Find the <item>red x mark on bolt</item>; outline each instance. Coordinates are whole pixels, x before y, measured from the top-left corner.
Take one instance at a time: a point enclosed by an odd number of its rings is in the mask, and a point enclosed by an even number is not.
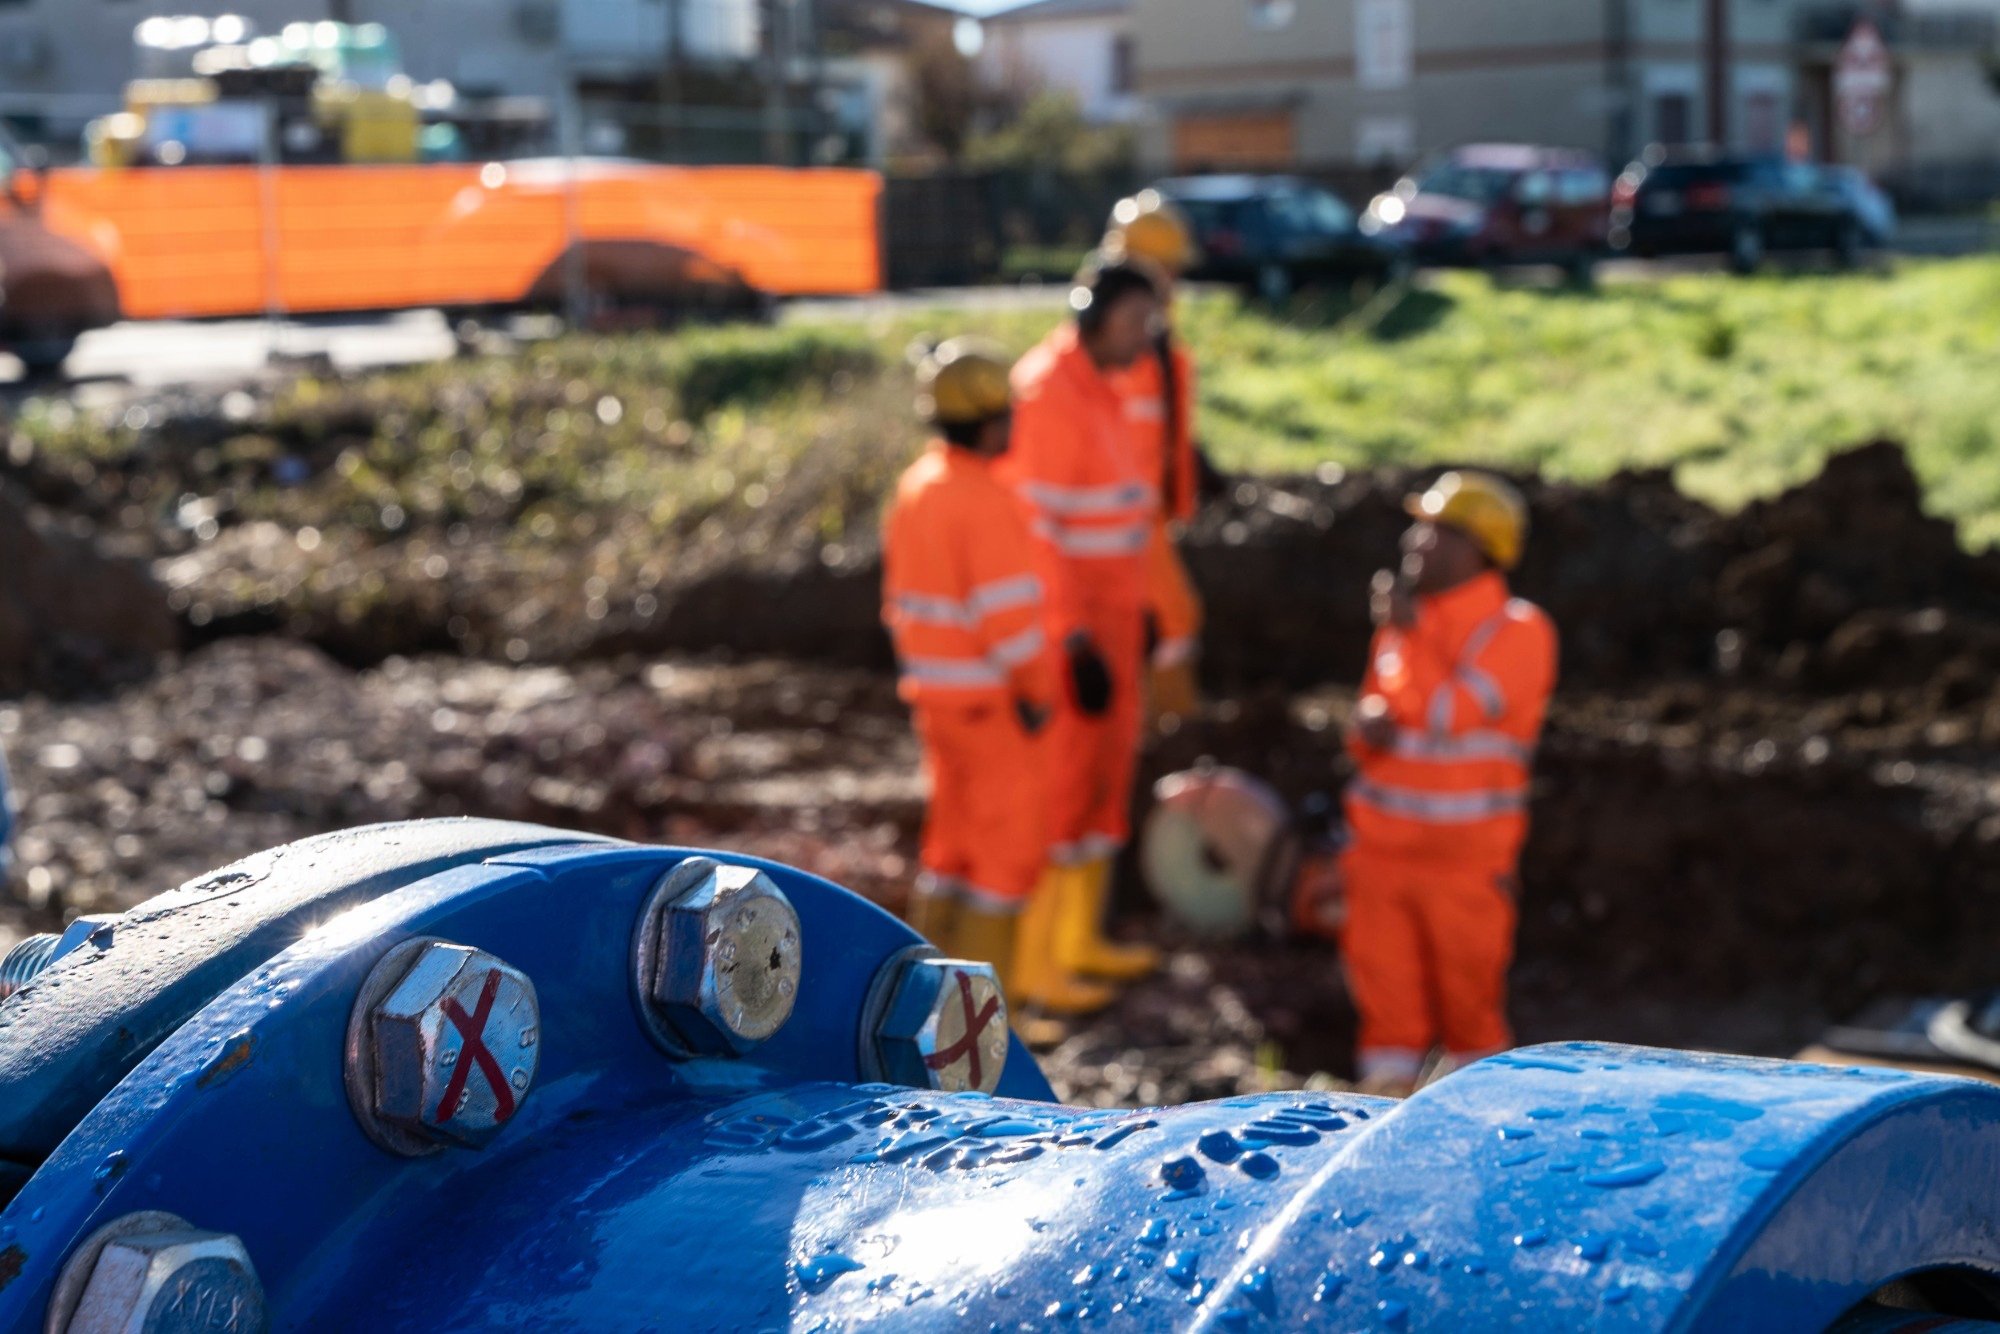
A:
[[[473,1013],[469,1017],[453,996],[442,1001],[443,1011],[460,1033],[462,1040],[461,1058],[456,1064],[433,1119],[441,1123],[449,1121],[455,1113],[473,1064],[477,1064],[496,1097],[496,1122],[504,1122],[510,1118],[516,1107],[513,1093],[497,1061],[486,1044],[485,1026],[494,1005],[501,978],[499,970],[489,970]]]
[[[970,975],[962,970],[954,971],[964,1017],[964,1033],[955,1044],[925,1057],[925,1065],[932,1070],[943,1070],[963,1057],[969,1059],[969,1077],[971,1086],[976,1089],[982,1085],[982,1065],[979,1040],[1000,1009],[999,995],[989,996],[984,1005],[975,1009]]]

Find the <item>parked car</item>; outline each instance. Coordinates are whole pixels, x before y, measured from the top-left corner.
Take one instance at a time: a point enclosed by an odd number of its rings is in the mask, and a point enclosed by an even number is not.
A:
[[[1867,174],[1857,167],[1841,165],[1827,168],[1835,186],[1850,202],[1862,226],[1867,244],[1880,249],[1893,245],[1898,225],[1898,215],[1893,201]]]
[[[45,184],[37,155],[25,150],[0,128],[0,350],[14,353],[32,377],[59,372],[80,334],[116,322],[120,317],[119,295],[113,275],[101,259],[71,239],[53,232],[44,216]]]
[[[1611,240],[1614,249],[1643,257],[1709,253],[1726,255],[1737,272],[1755,271],[1771,251],[1831,250],[1843,267],[1858,262],[1868,244],[1881,244],[1881,201],[1865,199],[1861,188],[1827,167],[1775,158],[1747,158],[1700,151],[1664,153],[1657,149],[1625,168],[1614,189]]]
[[[1586,272],[1605,249],[1609,220],[1611,179],[1599,158],[1578,150],[1514,144],[1477,144],[1456,148],[1432,158],[1371,202],[1363,229],[1404,241],[1420,263],[1465,265],[1553,263]]]
[[[1160,182],[1155,188],[1183,211],[1193,229],[1201,254],[1188,276],[1195,280],[1237,284],[1276,304],[1301,287],[1329,283],[1386,283],[1406,275],[1410,266],[1406,248],[1394,237],[1364,233],[1355,211],[1333,193],[1307,180],[1282,176],[1225,175],[1178,178]]]

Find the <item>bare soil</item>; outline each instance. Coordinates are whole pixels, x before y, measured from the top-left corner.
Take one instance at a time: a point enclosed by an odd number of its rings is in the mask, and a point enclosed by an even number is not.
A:
[[[1564,633],[1564,674],[1538,770],[1534,832],[1526,857],[1514,1014],[1523,1039],[1583,1036],[1783,1054],[1875,998],[1989,985],[2000,904],[2000,561],[1961,551],[1949,526],[1926,517],[1899,450],[1879,444],[1837,458],[1818,482],[1730,517],[1685,500],[1659,475],[1622,476],[1594,488],[1532,487],[1538,538],[1518,587],[1551,609]],[[872,622],[873,557],[861,549],[811,567],[743,564],[671,592],[658,616],[551,632],[529,664],[437,652],[422,615],[341,620],[337,641],[290,620],[219,638],[188,624],[189,644],[135,684],[76,678],[0,701],[0,729],[24,802],[16,881],[0,913],[0,934],[52,927],[69,914],[117,909],[250,851],[323,830],[375,820],[478,813],[763,854],[809,867],[894,908],[909,881],[921,809],[914,748]],[[1266,776],[1294,799],[1338,788],[1339,736],[1368,635],[1361,590],[1393,548],[1405,476],[1244,481],[1197,524],[1188,548],[1212,611],[1205,652],[1216,699],[1147,753],[1149,778],[1210,756]],[[1343,1076],[1353,1026],[1334,952],[1320,945],[1208,945],[1174,938],[1127,882],[1120,929],[1165,940],[1172,964],[1046,1058],[1062,1093],[1089,1102],[1149,1104]]]

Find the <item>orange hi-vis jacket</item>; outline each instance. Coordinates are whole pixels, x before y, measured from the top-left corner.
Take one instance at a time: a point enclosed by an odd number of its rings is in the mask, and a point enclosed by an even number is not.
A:
[[[884,524],[884,620],[892,635],[900,667],[900,695],[912,705],[987,705],[1022,700],[1047,709],[1057,701],[1057,681],[1047,646],[1044,585],[1018,499],[995,476],[992,461],[937,440],[902,474]]]
[[[1016,401],[1013,444],[1001,470],[1030,513],[1031,531],[1044,552],[1043,571],[1049,579],[1053,628],[1062,636],[1090,626],[1092,609],[1133,609],[1144,605],[1147,587],[1146,552],[1158,503],[1157,485],[1127,420],[1125,402],[1112,382],[1091,360],[1074,325],[1066,323],[1020,360],[1013,374]]]
[[[1161,515],[1170,523],[1191,522],[1197,510],[1194,417],[1195,399],[1195,367],[1181,342],[1170,338],[1113,377],[1142,453],[1142,465],[1159,490]],[[1167,379],[1161,352],[1172,362],[1174,411],[1170,412]]]
[[[1362,694],[1382,697],[1398,730],[1394,746],[1382,751],[1354,741],[1359,773],[1345,794],[1349,825],[1356,849],[1504,873],[1512,870],[1527,830],[1530,768],[1557,670],[1557,641],[1553,625],[1541,609],[1510,596],[1502,575],[1488,572],[1442,594],[1420,599],[1412,628],[1385,627],[1376,634]]]
[[[1146,468],[1159,489],[1160,500],[1148,546],[1147,607],[1156,641],[1151,661],[1158,669],[1184,663],[1195,656],[1204,613],[1201,600],[1174,545],[1171,526],[1191,520],[1197,510],[1194,434],[1194,366],[1185,349],[1169,335],[1127,369],[1114,377]],[[1170,385],[1166,365],[1174,367]]]

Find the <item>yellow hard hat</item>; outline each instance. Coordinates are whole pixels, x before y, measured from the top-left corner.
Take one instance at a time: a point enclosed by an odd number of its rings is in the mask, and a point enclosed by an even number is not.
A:
[[[982,339],[960,337],[941,343],[920,361],[917,381],[922,392],[917,404],[920,415],[940,425],[972,424],[1006,413],[1012,405],[1010,363],[1002,351]]]
[[[1473,471],[1447,471],[1425,492],[1408,498],[1405,509],[1412,517],[1446,525],[1468,536],[1497,567],[1512,569],[1519,563],[1527,536],[1528,512],[1524,499],[1514,486],[1491,474]]]
[[[1136,258],[1146,260],[1176,275],[1189,269],[1199,256],[1191,228],[1179,208],[1155,190],[1148,189],[1115,205],[1103,244],[1104,251],[1113,259]]]

